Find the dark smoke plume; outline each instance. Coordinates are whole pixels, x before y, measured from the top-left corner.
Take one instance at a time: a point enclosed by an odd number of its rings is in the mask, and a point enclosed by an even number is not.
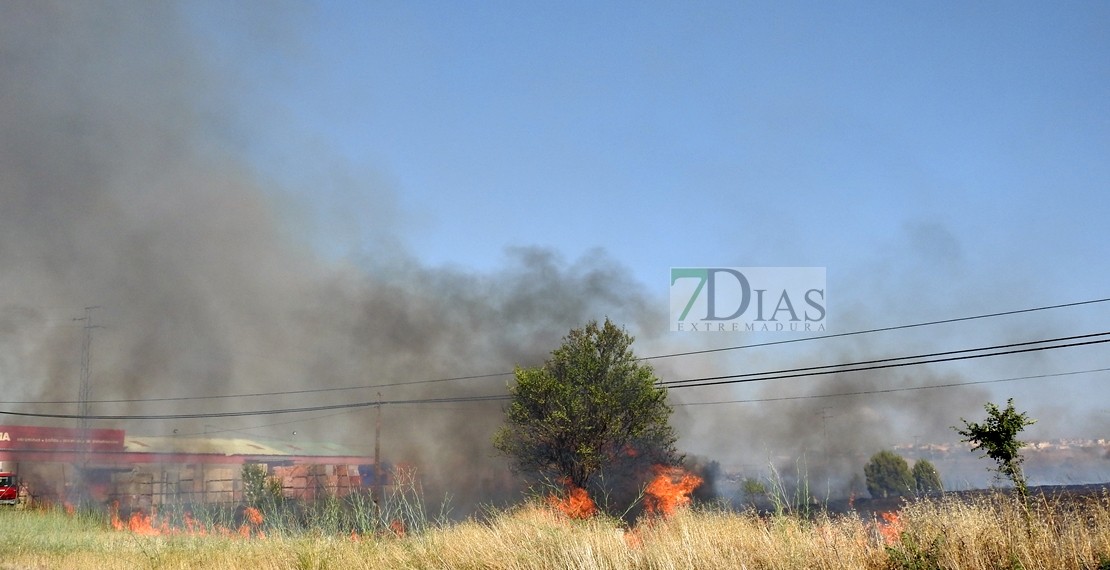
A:
[[[0,371],[6,394],[25,399],[70,400],[76,397],[80,359],[82,307],[97,305],[93,347],[92,399],[198,396],[395,383],[512,370],[513,364],[537,364],[570,328],[606,315],[641,330],[663,330],[657,304],[600,250],[568,264],[547,249],[511,249],[504,269],[483,275],[420,266],[401,250],[371,253],[365,263],[327,263],[290,238],[279,192],[263,188],[232,144],[218,136],[224,111],[216,104],[225,85],[196,55],[180,15],[172,4],[27,2],[0,6],[0,317]],[[488,497],[504,488],[507,471],[490,446],[489,436],[500,421],[500,403],[386,409],[383,443],[386,458],[416,463],[430,483],[449,488],[459,501]],[[95,404],[94,413],[119,414],[254,409],[373,400],[378,389],[317,396],[249,398],[166,404],[145,403]],[[372,453],[373,412],[364,410],[247,435],[282,435],[337,441]],[[490,379],[381,388],[383,399],[501,394],[509,376]],[[199,432],[301,419],[304,415],[234,421],[102,424],[148,434]],[[22,406],[21,410],[73,412],[74,406]]]
[[[601,250],[568,262],[545,248],[512,248],[502,269],[485,273],[423,266],[387,237],[380,248],[340,261],[321,258],[294,229],[305,225],[285,195],[254,172],[235,133],[234,81],[205,61],[177,5],[158,2],[25,2],[0,3],[0,381],[9,400],[72,400],[77,396],[82,330],[74,319],[96,304],[92,380],[93,399],[183,397],[386,384],[511,370],[514,365],[539,365],[569,329],[609,316],[638,336],[637,353],[667,352],[665,306]],[[981,408],[985,391],[905,392],[878,399],[807,400],[769,405],[678,407],[679,447],[727,466],[795,465],[804,456],[811,479],[845,486],[873,452],[916,436],[951,439],[947,426]],[[386,407],[382,446],[386,459],[417,464],[431,493],[449,490],[460,504],[507,496],[509,472],[489,440],[501,420],[500,403]],[[205,421],[97,423],[147,435],[215,432],[235,435],[335,441],[372,453],[374,412],[370,408],[290,425],[304,416]],[[818,383],[671,392],[674,403],[846,391],[959,380],[918,370],[837,378]],[[379,388],[326,394],[163,403],[96,403],[93,413],[113,414],[231,411],[375,400]],[[778,360],[745,355],[711,360],[652,361],[664,379],[854,359],[888,352],[862,343],[819,353],[796,352]],[[383,399],[503,394],[507,377],[380,388]],[[6,405],[8,409],[72,413],[76,406]],[[369,187],[366,191],[389,201],[387,189]],[[387,215],[373,221],[388,227]]]

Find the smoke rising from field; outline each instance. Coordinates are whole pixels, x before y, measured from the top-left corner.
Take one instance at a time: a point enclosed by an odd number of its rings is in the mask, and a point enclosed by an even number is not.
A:
[[[280,191],[259,180],[224,125],[234,121],[224,93],[234,88],[201,58],[178,10],[171,4],[11,2],[0,6],[0,380],[11,399],[74,400],[79,372],[82,308],[95,304],[93,354],[93,399],[180,397],[383,384],[504,371],[540,363],[568,330],[607,316],[627,326],[654,350],[664,348],[665,306],[601,250],[570,261],[545,248],[512,248],[502,269],[484,273],[423,266],[399,247],[373,251],[354,261],[322,259],[291,230],[301,222]],[[492,457],[491,434],[501,420],[499,403],[386,408],[382,443],[387,458],[411,461],[462,503],[497,496],[507,484],[505,461]],[[758,463],[768,454],[824,453],[819,403],[804,401],[765,407],[680,407],[675,419],[683,436],[707,458]],[[828,465],[811,459],[809,471],[825,469],[844,479],[859,469],[858,458],[884,446],[894,417],[940,433],[952,420],[936,411],[972,411],[985,399],[980,392],[908,392],[874,403],[845,405],[829,422]],[[246,434],[337,441],[372,454],[373,411],[363,410],[296,424],[281,424],[304,416],[100,425],[151,434],[188,433],[282,423]],[[94,404],[93,413],[166,413],[260,409],[374,400],[377,389],[328,394],[183,402]],[[502,391],[508,376],[380,389],[383,399],[483,395]],[[834,378],[820,389],[832,393],[885,386],[888,378]],[[727,389],[675,393],[676,403],[734,397]],[[719,367],[660,363],[660,373],[683,377]],[[9,406],[12,410],[73,413],[75,405]],[[942,382],[917,372],[893,374],[906,384]],[[761,398],[794,391],[771,387],[757,393]],[[369,188],[368,192],[387,196],[389,189]]]
[[[663,330],[641,287],[600,251],[568,263],[549,250],[522,248],[510,250],[505,268],[483,276],[420,266],[398,250],[364,266],[322,261],[287,234],[277,194],[262,187],[227,142],[212,134],[224,118],[215,102],[224,86],[196,57],[173,5],[8,3],[0,11],[0,341],[0,371],[8,394],[30,399],[70,400],[76,397],[82,330],[71,318],[83,316],[85,306],[96,305],[93,350],[93,399],[199,396],[390,383],[511,370],[514,364],[537,364],[570,328],[606,315],[643,330]],[[384,447],[388,456],[413,461],[432,472],[479,488],[491,475],[489,434],[500,420],[498,404],[447,404],[431,409],[390,409],[385,412]],[[159,413],[271,408],[375,399],[375,389],[322,396],[256,398],[163,404],[141,403],[95,404],[94,413]],[[270,431],[277,435],[338,440],[372,454],[373,414],[365,410]],[[384,399],[502,392],[508,377],[381,389]],[[270,420],[148,423],[120,426],[144,433],[196,432],[300,419],[284,416]],[[74,405],[22,407],[27,411],[73,412]]]

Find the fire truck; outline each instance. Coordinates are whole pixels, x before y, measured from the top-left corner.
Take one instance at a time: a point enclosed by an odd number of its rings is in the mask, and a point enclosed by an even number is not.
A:
[[[15,505],[18,501],[19,492],[17,478],[13,473],[7,472],[0,472],[0,504]]]

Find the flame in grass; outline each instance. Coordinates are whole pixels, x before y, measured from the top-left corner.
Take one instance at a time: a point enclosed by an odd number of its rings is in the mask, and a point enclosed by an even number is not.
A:
[[[565,481],[566,489],[566,493],[562,499],[556,496],[551,496],[547,498],[547,504],[557,509],[572,519],[585,519],[594,516],[598,511],[596,504],[590,499],[585,489],[575,486],[569,481]]]
[[[113,530],[119,531],[123,530],[123,525],[118,516],[119,505],[119,501],[112,501],[109,506],[110,520],[110,525]]]
[[[901,541],[901,534],[904,529],[904,524],[899,517],[897,512],[885,512],[880,514],[881,519],[876,526],[879,532],[887,545],[893,545]]]
[[[690,493],[702,483],[702,479],[677,466],[659,466],[654,467],[657,476],[646,486],[644,502],[646,510],[649,515],[658,515],[666,517],[673,515],[677,509],[688,505],[691,500]]]
[[[407,531],[407,527],[402,520],[393,519],[388,526],[388,530],[382,529],[375,533],[378,537],[389,538],[404,538]],[[367,540],[366,535],[360,535],[357,529],[351,529],[349,539],[353,542],[360,542]]]
[[[206,534],[204,527],[193,518],[192,511],[186,510],[183,517],[183,521],[186,527],[185,532],[191,535],[201,535]]]
[[[127,526],[128,530],[135,534],[147,536],[156,536],[162,534],[162,529],[154,527],[153,518],[149,515],[144,514],[140,510],[132,513]]]
[[[632,549],[640,549],[643,545],[643,539],[638,529],[631,529],[623,531],[623,538],[627,546]]]
[[[248,539],[252,537],[264,539],[265,535],[261,528],[264,518],[260,511],[251,507],[244,510],[244,523],[235,531],[215,524],[210,530],[193,518],[191,511],[185,511],[183,519],[185,529],[171,525],[168,517],[158,517],[155,510],[149,515],[141,511],[134,511],[125,526],[120,519],[118,511],[120,505],[114,500],[109,507],[111,529],[119,531],[127,530],[137,535],[150,536],[173,535],[204,536],[209,535]]]
[[[264,517],[258,509],[252,507],[248,507],[244,512],[245,519],[253,526],[259,526],[264,522]]]

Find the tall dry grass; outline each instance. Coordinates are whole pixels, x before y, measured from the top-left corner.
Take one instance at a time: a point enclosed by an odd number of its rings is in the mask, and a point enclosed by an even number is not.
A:
[[[767,516],[710,509],[686,509],[670,519],[645,522],[630,530],[620,529],[617,521],[601,518],[577,522],[541,506],[525,506],[462,523],[437,525],[401,538],[383,533],[354,540],[349,535],[316,530],[270,528],[266,540],[205,536],[141,536],[125,531],[110,531],[102,516],[68,516],[63,512],[0,512],[0,568],[262,568],[565,569],[662,569],[679,568],[730,569],[847,568],[1061,569],[1110,567],[1110,498],[1105,496],[1071,500],[1039,497],[1028,510],[1010,497],[997,494],[968,499],[952,496],[910,502],[887,524],[851,515],[830,517],[822,514],[809,518],[787,515]]]
[[[899,551],[932,552],[937,567],[975,570],[1004,568],[1085,569],[1110,569],[1110,497],[1105,492],[1097,496],[1032,496],[1028,507],[1015,497],[998,493],[984,494],[972,499],[961,499],[950,495],[940,499],[926,499],[907,504],[901,514],[905,526],[904,535],[895,548]]]

